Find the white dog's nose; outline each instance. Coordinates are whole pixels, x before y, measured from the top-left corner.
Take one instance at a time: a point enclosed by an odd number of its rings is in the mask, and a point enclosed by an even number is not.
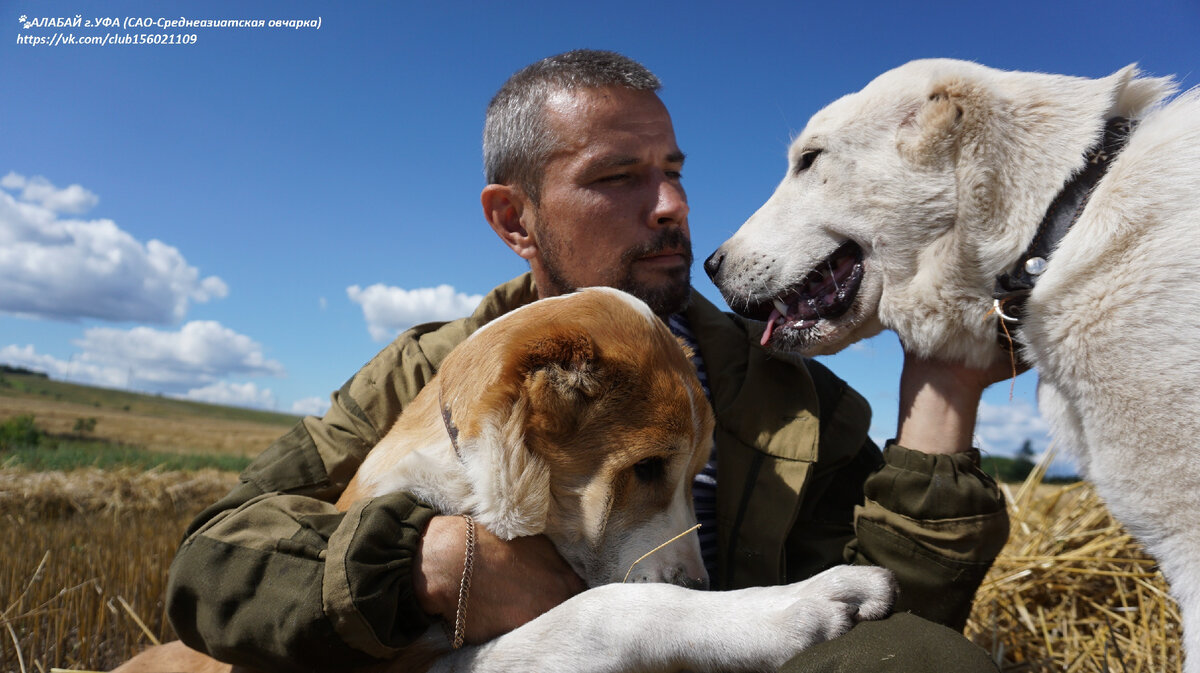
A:
[[[706,259],[703,265],[706,272],[711,279],[715,281],[725,257],[725,253],[719,247],[715,252]]]

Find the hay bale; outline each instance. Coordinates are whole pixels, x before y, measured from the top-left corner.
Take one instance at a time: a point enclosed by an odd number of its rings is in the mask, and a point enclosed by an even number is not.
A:
[[[1110,514],[1089,483],[1082,482],[1066,486],[1045,485],[1041,480],[1051,457],[1050,452],[1015,494],[1007,492],[1012,528],[1008,543],[978,592],[966,633],[974,641],[990,651],[1004,672],[1074,672],[1172,673],[1182,670],[1180,615],[1176,603],[1169,597],[1167,584],[1155,562]]]

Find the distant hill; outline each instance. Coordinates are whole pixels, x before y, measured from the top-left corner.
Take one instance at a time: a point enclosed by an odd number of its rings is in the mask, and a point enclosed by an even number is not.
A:
[[[23,415],[34,416],[38,427],[52,435],[85,437],[162,452],[181,454],[226,454],[247,457],[256,455],[301,419],[297,415],[206,403],[58,381],[34,372],[14,372],[10,369],[0,372],[0,421]]]
[[[2,364],[0,368],[0,396],[51,399],[61,402],[82,404],[99,408],[119,410],[145,415],[166,417],[191,416],[229,420],[237,420],[286,425],[294,424],[300,417],[290,414],[200,402],[116,389],[111,389],[53,380],[44,374]]]
[[[48,378],[48,376],[44,373],[31,370],[20,367],[4,364],[0,364],[0,375],[7,374],[26,375],[43,378]]]

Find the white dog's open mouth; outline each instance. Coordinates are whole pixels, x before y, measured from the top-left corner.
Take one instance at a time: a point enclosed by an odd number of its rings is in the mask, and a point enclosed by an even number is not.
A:
[[[852,241],[847,241],[808,274],[800,283],[785,290],[771,299],[749,308],[744,315],[766,321],[766,327],[761,342],[765,347],[776,329],[787,328],[794,330],[805,330],[823,320],[838,318],[852,306],[863,277],[863,252],[861,247]]]

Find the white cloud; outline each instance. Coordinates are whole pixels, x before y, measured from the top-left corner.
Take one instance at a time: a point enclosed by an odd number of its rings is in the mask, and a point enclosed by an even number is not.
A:
[[[975,435],[981,449],[994,455],[1012,456],[1019,450],[1025,440],[1029,438],[1036,453],[1041,454],[1049,445],[1049,426],[1032,404],[1025,400],[1017,399],[1005,404],[992,404],[985,401],[980,403],[975,431]]]
[[[0,180],[0,186],[10,189],[23,189],[20,200],[0,190],[0,312],[62,320],[92,319],[170,324],[183,320],[191,302],[205,302],[228,295],[227,285],[217,276],[201,278],[199,270],[189,264],[177,248],[153,239],[143,244],[108,219],[84,220],[59,218],[57,213],[72,204],[82,207],[89,200],[70,189],[58,190],[41,178],[26,179],[12,172]],[[37,179],[45,183],[40,187],[31,183]],[[25,197],[36,186],[33,196]]]
[[[230,406],[250,407],[271,410],[275,409],[276,403],[273,392],[268,389],[259,389],[254,382],[236,383],[220,381],[206,386],[190,390],[180,397],[191,400]]]
[[[1014,457],[1027,438],[1035,454],[1035,462],[1043,461],[1047,451],[1055,446],[1049,431],[1049,425],[1039,414],[1034,405],[1027,401],[1018,399],[1005,404],[991,404],[985,401],[980,403],[976,428],[976,441],[985,454]],[[1060,446],[1055,450],[1047,472],[1052,476],[1078,476],[1080,472],[1071,455]]]
[[[77,184],[73,184],[60,190],[42,176],[36,176],[29,178],[11,171],[0,180],[0,186],[10,190],[21,190],[20,200],[39,204],[44,208],[53,212],[63,212],[76,214],[84,212],[95,206],[99,200],[97,195]]]
[[[347,288],[347,295],[353,301],[361,305],[371,337],[377,341],[388,341],[407,328],[426,322],[461,318],[471,313],[482,299],[482,295],[469,295],[457,292],[452,286],[443,284],[433,288],[405,289],[376,284],[363,289],[356,284]]]
[[[82,338],[74,342],[81,352],[65,361],[46,354],[38,354],[32,345],[21,346],[11,345],[0,348],[0,362],[42,371],[54,378],[97,385],[176,394],[182,394],[216,385],[231,377],[281,377],[287,374],[279,362],[267,359],[258,342],[209,320],[186,323],[179,331],[163,331],[141,326],[128,330],[97,328],[86,330]],[[244,387],[239,391],[227,383],[229,394],[247,395],[254,392],[261,403],[263,393]],[[219,388],[206,393],[220,394]]]
[[[74,342],[82,351],[81,360],[87,363],[126,367],[134,371],[134,379],[159,389],[179,391],[210,384],[228,376],[285,376],[284,368],[279,362],[267,359],[258,343],[213,321],[191,321],[177,331],[166,331],[145,327],[122,330],[111,328],[94,328],[86,330],[82,338]]]
[[[291,405],[291,412],[295,414],[314,416],[322,416],[328,411],[331,403],[329,397],[318,397],[314,396],[298,400]]]

